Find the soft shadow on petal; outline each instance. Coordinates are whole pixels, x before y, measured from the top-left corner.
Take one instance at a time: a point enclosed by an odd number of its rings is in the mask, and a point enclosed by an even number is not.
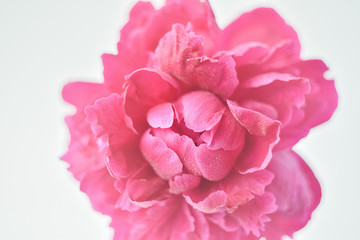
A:
[[[312,213],[319,204],[321,197],[321,188],[316,178],[311,170],[307,165],[296,153],[289,149],[274,153],[273,158],[268,167],[268,169],[275,174],[275,178],[272,183],[268,186],[266,190],[274,194],[278,207],[277,211],[270,215],[271,222],[267,223],[266,226],[265,236],[270,240],[280,240],[283,235],[292,236],[293,233],[304,227],[311,217]]]
[[[297,34],[291,26],[287,25],[283,19],[279,15],[276,11],[270,8],[259,8],[249,12],[245,13],[236,20],[226,27],[223,31],[222,43],[224,49],[230,49],[240,44],[253,41],[265,43],[271,47],[280,42],[288,39],[292,41],[297,45],[294,51],[298,56],[300,52],[300,45],[299,40]]]
[[[265,168],[271,159],[272,150],[279,140],[279,134],[281,125],[278,121],[271,119],[260,113],[247,109],[241,107],[234,102],[228,100],[227,102],[230,110],[235,118],[241,125],[247,129],[248,133],[246,137],[246,142],[244,148],[239,157],[235,166],[236,169],[241,173],[247,173],[256,171]]]

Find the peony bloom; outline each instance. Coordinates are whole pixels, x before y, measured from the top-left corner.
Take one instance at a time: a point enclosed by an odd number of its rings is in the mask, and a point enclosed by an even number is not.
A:
[[[68,152],[61,158],[70,164],[69,170],[80,183],[80,187],[89,197],[94,209],[113,218],[111,226],[115,231],[114,239],[136,240],[147,239],[155,240],[232,239],[254,240],[264,236],[269,240],[280,240],[284,234],[289,236],[306,225],[321,198],[320,186],[311,170],[291,148],[302,138],[306,136],[311,128],[328,120],[336,108],[337,96],[333,81],[326,80],[323,76],[328,67],[320,60],[303,61],[300,57],[300,44],[296,33],[273,9],[261,8],[244,14],[224,29],[218,27],[208,1],[192,0],[168,0],[163,8],[156,10],[149,2],[138,2],[131,11],[129,21],[121,31],[117,55],[104,54],[102,58],[104,67],[104,83],[73,82],[66,85],[63,90],[63,98],[77,108],[76,114],[66,117],[71,136]]]

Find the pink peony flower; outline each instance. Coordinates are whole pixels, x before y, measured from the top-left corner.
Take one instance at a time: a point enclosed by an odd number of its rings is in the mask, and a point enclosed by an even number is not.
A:
[[[273,9],[261,8],[244,14],[223,30],[218,27],[208,1],[190,0],[168,0],[163,8],[156,10],[149,2],[138,2],[131,11],[129,21],[121,31],[117,55],[107,54],[102,55],[104,67],[104,83],[75,82],[67,84],[63,90],[63,98],[77,108],[76,114],[65,118],[71,134],[69,149],[62,159],[70,164],[69,170],[80,183],[80,187],[89,197],[94,209],[113,218],[111,225],[115,231],[114,239],[138,240],[143,239],[165,240],[196,239],[240,239],[251,240],[265,237],[269,240],[279,240],[284,234],[289,236],[306,225],[321,198],[320,186],[310,168],[291,148],[315,126],[327,121],[337,106],[337,95],[333,81],[326,80],[323,76],[328,67],[320,60],[303,61],[300,57],[300,44],[296,33]]]

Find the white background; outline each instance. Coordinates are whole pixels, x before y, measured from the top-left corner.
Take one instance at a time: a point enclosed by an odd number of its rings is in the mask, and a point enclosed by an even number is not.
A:
[[[79,191],[79,186],[66,169],[67,165],[58,159],[66,150],[68,142],[68,132],[63,121],[64,116],[74,110],[61,101],[61,87],[70,80],[102,80],[101,54],[105,52],[114,53],[121,26],[126,22],[128,11],[135,1],[127,0],[0,0],[0,239],[69,240],[111,240],[112,232],[107,226],[110,220],[93,211],[86,196]],[[323,195],[322,202],[307,227],[295,235],[295,240],[307,240],[338,239],[353,240],[360,239],[360,196],[359,192],[360,176],[359,140],[360,132],[360,79],[359,75],[360,53],[360,2],[356,0],[335,1],[331,0],[211,0],[219,25],[224,26],[241,13],[257,6],[272,6],[298,31],[303,47],[302,55],[305,59],[322,57],[331,69],[328,76],[335,78],[340,97],[338,109],[330,122],[313,130],[308,137],[296,146],[297,151],[305,158],[314,171],[322,185]],[[162,1],[156,1],[157,6]]]

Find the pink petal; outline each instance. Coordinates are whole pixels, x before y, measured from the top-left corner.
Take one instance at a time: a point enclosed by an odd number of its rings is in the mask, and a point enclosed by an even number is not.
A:
[[[267,222],[265,236],[270,240],[279,240],[284,234],[291,236],[296,231],[304,227],[311,217],[312,213],[319,204],[321,197],[321,191],[319,183],[311,170],[301,158],[294,152],[290,150],[286,150],[274,153],[273,158],[268,167],[276,176],[273,182],[269,185],[268,190],[275,195],[278,207],[277,211],[270,215],[272,221],[268,223]]]
[[[78,112],[71,116],[66,117],[65,121],[70,131],[71,139],[67,153],[60,158],[70,164],[68,170],[72,173],[74,177],[80,181],[85,177],[87,173],[100,169],[105,167],[106,161],[106,151],[103,149],[99,149],[97,144],[96,139],[91,130],[89,123],[85,121],[85,117],[82,112]]]
[[[173,179],[172,178],[169,182],[170,190],[171,193],[178,194],[188,190],[190,190],[196,187],[200,184],[201,178],[202,177],[191,175],[193,174],[183,174],[175,176]]]
[[[181,162],[179,158],[175,152],[166,146],[166,145],[160,138],[156,137],[152,134],[150,129],[143,134],[141,139],[140,146],[141,151],[144,157],[149,163],[153,168],[156,173],[163,179],[169,179],[174,176],[178,174],[182,173],[183,164]]]
[[[213,94],[208,92],[200,91],[195,91],[182,96],[178,101],[176,105],[176,110],[182,114],[186,127],[196,132],[201,132],[212,129],[221,119],[222,115],[226,108],[217,97]]]
[[[77,110],[74,115],[66,117],[65,121],[69,129],[71,138],[68,152],[60,158],[70,164],[69,171],[73,174],[75,178],[81,181],[87,173],[97,170],[104,167],[106,162],[106,153],[103,149],[99,149],[95,138],[91,130],[90,125],[85,119],[84,109],[87,105],[91,104],[98,98],[107,95],[108,91],[103,84],[79,82],[73,82],[64,86],[62,93],[64,100],[76,106]]]
[[[169,128],[173,125],[174,117],[174,113],[172,104],[168,103],[164,103],[159,105],[158,105],[149,110],[147,114],[147,120],[150,126],[154,128]]]
[[[143,168],[135,175],[131,177],[128,181],[126,186],[126,190],[128,194],[129,200],[134,204],[143,208],[147,208],[169,197],[167,182],[162,179],[154,173],[153,169],[149,166]]]
[[[102,55],[104,82],[113,92],[122,93],[123,91],[123,86],[125,82],[125,76],[129,74],[137,69],[144,67],[147,65],[148,58],[148,54],[136,51],[133,50],[121,45],[121,47],[116,55],[110,54],[104,54]]]
[[[124,96],[114,93],[107,97],[97,100],[94,105],[88,106],[85,110],[88,122],[91,123],[93,131],[96,137],[99,138],[102,136],[106,135],[109,137],[115,137],[119,134],[124,143],[133,139],[137,136],[125,125],[124,119],[125,115],[123,106],[124,100]]]
[[[128,193],[126,189],[127,179],[116,180],[114,186],[119,193],[120,193],[120,197],[117,200],[114,207],[125,211],[134,212],[138,211],[142,208],[132,203],[129,198]]]
[[[227,102],[230,110],[233,115],[237,121],[247,129],[248,133],[246,140],[246,144],[240,156],[237,161],[235,168],[241,173],[253,172],[254,171],[265,168],[269,162],[271,158],[273,148],[279,140],[280,123],[265,116],[257,112],[247,109],[242,108],[232,101],[228,100]]]
[[[183,240],[192,239],[188,237],[199,231],[194,227],[199,218],[194,216],[192,210],[184,200],[178,197],[175,197],[158,203],[152,207],[128,214],[127,212],[119,212],[112,217],[114,221],[110,224],[115,230],[115,234],[114,239],[117,240],[129,239],[134,240],[141,240],[148,239],[165,240],[174,239]]]
[[[256,196],[260,196],[264,194],[265,187],[271,183],[274,177],[272,173],[266,170],[260,170],[252,173],[242,174],[237,173],[239,172],[234,171],[220,183],[221,184],[220,188],[226,192],[227,196],[227,211],[230,212],[234,211],[241,205],[245,204]]]
[[[235,47],[237,48],[232,49],[233,54],[232,55],[236,64],[236,68],[243,66],[261,63],[268,55],[270,50],[268,46],[264,44],[257,42],[246,42]]]
[[[232,215],[225,211],[220,211],[222,212],[218,212],[210,214],[207,215],[207,219],[214,224],[220,227],[226,232],[233,232],[238,230],[239,229],[239,225],[237,220],[236,219],[232,217]]]
[[[103,97],[109,94],[109,90],[106,88],[104,84],[84,82],[71,82],[67,84],[63,88],[62,92],[62,96],[65,101],[75,106],[81,111],[82,111],[85,106],[92,104],[99,98]]]
[[[288,39],[292,41],[297,45],[295,51],[298,56],[300,52],[300,44],[296,33],[293,28],[286,24],[284,20],[278,15],[275,10],[268,8],[259,8],[244,14],[237,19],[224,29],[223,34],[222,42],[225,49],[230,49],[240,44],[253,41],[264,43],[271,47],[280,42]]]
[[[147,128],[146,115],[148,110],[154,106],[166,102],[170,102],[176,99],[178,95],[178,90],[175,83],[170,77],[163,74],[152,69],[140,69],[127,76],[127,81],[125,89],[125,94],[124,105],[128,126],[134,129],[135,132],[139,132],[143,131]]]
[[[215,150],[211,150],[205,145],[207,144],[203,144],[196,148],[195,153],[195,159],[196,163],[200,170],[203,177],[208,180],[213,181],[218,181],[222,179],[228,175],[232,169],[241,150],[241,149],[234,150],[228,151],[221,149]]]
[[[114,184],[115,180],[111,177],[106,168],[103,168],[96,171],[90,172],[87,174],[80,184],[80,190],[87,194],[91,202],[92,206],[95,210],[100,212],[103,214],[111,214],[114,210],[114,206],[116,202],[120,195],[118,191],[115,189]]]
[[[237,100],[241,103],[250,99],[261,102],[266,103],[275,107],[277,111],[278,119],[284,127],[288,124],[291,124],[294,119],[292,119],[292,108],[300,108],[304,106],[306,101],[305,95],[311,91],[309,79],[294,76],[286,73],[268,72],[249,79],[241,84],[243,88],[236,93],[241,97]]]
[[[233,50],[235,52],[232,55],[235,61],[237,74],[240,84],[244,84],[250,79],[255,77],[260,74],[263,74],[269,72],[279,71],[283,68],[300,61],[299,55],[295,48],[297,47],[296,43],[290,40],[284,40],[271,47],[269,47],[263,44],[259,43],[253,43],[243,44],[245,49],[243,55],[239,54],[237,49]],[[239,96],[240,93],[235,92],[232,96]]]
[[[140,154],[138,149],[134,147],[137,143],[137,137],[126,125],[124,121],[125,113],[124,114],[123,104],[124,100],[123,95],[113,94],[108,97],[100,99],[93,105],[86,108],[85,111],[87,116],[87,120],[91,123],[93,131],[98,139],[105,141],[104,147],[108,147],[108,159],[107,163],[110,171],[113,176],[118,178],[123,177],[127,177],[134,173],[143,163],[144,161]]]
[[[200,193],[194,191],[188,194],[184,195],[185,198],[188,203],[194,208],[204,213],[212,213],[217,212],[225,208],[226,204],[226,196],[225,192],[224,192],[220,190],[212,192],[205,198],[203,198]],[[204,199],[199,201],[198,199]]]
[[[207,147],[212,150],[224,149],[225,150],[235,150],[237,149],[241,151],[243,148],[245,140],[246,129],[237,122],[232,115],[229,110],[226,110],[223,115],[218,125],[213,128],[212,130],[204,132],[201,136],[202,140],[207,143]]]
[[[230,97],[236,88],[238,84],[237,72],[236,72],[234,59],[230,55],[225,55],[218,58],[212,59],[213,58],[201,57],[193,58],[188,60],[186,64],[190,64],[194,66],[190,73],[188,78],[188,82],[195,83],[201,89],[211,91],[220,96],[224,98]]]
[[[236,217],[240,224],[247,234],[252,233],[256,236],[260,238],[260,231],[264,230],[265,223],[271,220],[266,215],[274,212],[277,208],[275,201],[275,197],[270,193],[266,193],[261,196],[255,197],[254,199],[243,205],[239,206],[237,210],[233,214],[234,217]]]
[[[133,9],[130,15],[130,19],[121,32],[121,36],[120,43],[129,44],[132,49],[139,49],[139,52],[154,51],[159,41],[166,32],[170,31],[173,24],[177,23],[185,25],[190,22],[194,24],[194,28],[195,32],[204,36],[205,36],[205,47],[211,53],[216,47],[220,30],[215,22],[215,18],[208,2],[207,1],[203,2],[196,0],[174,0],[166,2],[167,4],[155,12],[151,4],[139,2]]]
[[[283,149],[294,144],[302,138],[306,136],[311,128],[316,126],[326,121],[331,117],[337,106],[338,96],[334,85],[334,81],[325,79],[323,75],[328,69],[326,65],[320,60],[311,60],[297,63],[284,69],[284,71],[288,71],[301,77],[305,77],[310,80],[311,92],[306,95],[305,96],[306,105],[302,108],[303,112],[303,116],[301,120],[291,125],[285,129],[282,134],[282,137],[288,140],[276,147]]]
[[[169,129],[153,129],[152,132],[154,136],[158,137],[164,141],[167,146],[175,152],[181,161],[188,172],[194,175],[201,176],[200,170],[196,163],[195,156],[196,147],[192,139],[185,135],[180,136],[179,134]]]
[[[202,44],[203,40],[202,36],[195,35],[191,30],[191,25],[186,29],[181,25],[177,24],[173,26],[172,31],[168,32],[161,40],[155,53],[154,60],[155,64],[163,71],[169,74],[179,80],[187,84],[191,88],[207,90],[211,91],[225,98],[230,96],[235,89],[238,83],[235,67],[235,63],[231,56],[226,55],[226,54],[215,59],[208,58],[203,55],[203,48]]]

